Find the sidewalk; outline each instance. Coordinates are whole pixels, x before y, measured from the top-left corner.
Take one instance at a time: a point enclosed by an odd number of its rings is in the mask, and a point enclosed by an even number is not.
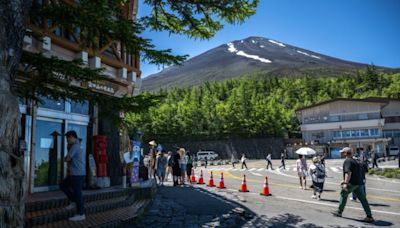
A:
[[[227,199],[201,188],[195,188],[189,185],[176,187],[168,186],[159,187],[152,205],[149,210],[137,223],[127,227],[138,227],[142,228],[155,227],[169,227],[173,228],[184,227],[192,228],[203,227],[240,227],[245,224],[248,219],[254,217],[253,213],[241,205],[231,200]]]

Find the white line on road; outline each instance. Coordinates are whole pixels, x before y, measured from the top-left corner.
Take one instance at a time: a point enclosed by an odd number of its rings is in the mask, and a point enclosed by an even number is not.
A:
[[[257,168],[252,168],[248,171],[255,171],[256,169]]]
[[[258,169],[258,171],[262,171],[266,169],[263,168],[259,168],[261,169]]]
[[[322,205],[333,207],[338,207],[338,205],[326,203],[310,201],[306,200],[291,198],[279,196],[275,196],[276,198],[288,200],[301,202],[313,204]],[[400,213],[386,211],[376,210],[370,210],[373,212],[386,214],[395,215],[400,215]],[[348,206],[346,206],[346,210],[347,208],[349,209],[364,210],[361,208],[354,207]]]
[[[264,176],[261,174],[250,171],[250,173],[256,176]]]
[[[340,173],[342,172],[336,167],[330,167],[330,168],[333,172]]]

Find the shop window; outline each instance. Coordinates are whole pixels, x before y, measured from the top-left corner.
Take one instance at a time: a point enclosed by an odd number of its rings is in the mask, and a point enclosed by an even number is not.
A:
[[[88,115],[89,113],[89,102],[87,101],[81,102],[83,103],[75,102],[72,101],[71,104],[71,112],[73,113],[77,113],[85,115]]]
[[[52,109],[53,110],[64,111],[65,109],[65,101],[63,100],[53,100],[49,98],[44,97],[40,97],[40,101],[38,106],[42,108]]]

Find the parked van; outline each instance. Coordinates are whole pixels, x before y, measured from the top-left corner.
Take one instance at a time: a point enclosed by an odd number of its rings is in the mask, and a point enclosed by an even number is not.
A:
[[[201,151],[197,152],[197,159],[200,160],[205,160],[206,156],[207,158],[207,160],[215,160],[218,156],[218,154],[213,151]]]
[[[392,145],[393,146],[389,146],[389,156],[397,156],[399,154],[399,150],[400,151],[398,146]]]

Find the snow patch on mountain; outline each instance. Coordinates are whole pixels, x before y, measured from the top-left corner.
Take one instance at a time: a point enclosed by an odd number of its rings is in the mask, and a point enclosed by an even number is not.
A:
[[[228,49],[228,51],[232,53],[236,53],[236,55],[242,56],[248,58],[254,59],[264,63],[271,63],[271,61],[267,59],[263,58],[260,57],[256,55],[252,55],[248,54],[243,51],[238,51],[234,45],[234,44],[230,42],[231,43],[227,43]]]
[[[268,41],[282,47],[286,47],[287,46],[282,43],[269,39]]]
[[[297,50],[298,53],[308,56],[314,58],[320,59],[320,57],[318,56],[308,54],[308,53]]]
[[[260,48],[264,48],[265,46],[264,45],[260,45]]]
[[[254,44],[258,43],[254,40],[252,40],[250,41]]]
[[[234,44],[230,42],[230,43],[227,44],[228,48],[228,51],[232,53],[235,53],[239,51],[234,47]]]

